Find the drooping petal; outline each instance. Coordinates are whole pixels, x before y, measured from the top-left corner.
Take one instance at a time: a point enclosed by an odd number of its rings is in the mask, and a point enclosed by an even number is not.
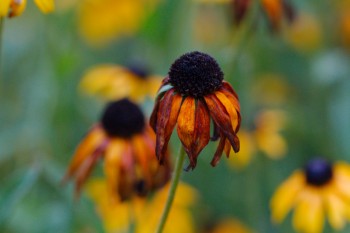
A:
[[[214,121],[220,129],[224,136],[228,138],[235,152],[239,152],[239,140],[231,125],[231,120],[225,109],[225,108],[217,97],[213,94],[208,94],[210,95],[205,96],[205,101],[207,105],[211,116]]]
[[[324,209],[321,196],[319,192],[313,188],[308,188],[303,190],[300,194],[297,202],[293,219],[293,225],[296,230],[301,232],[310,233],[321,233],[323,229],[324,221]]]
[[[226,139],[225,142],[224,151],[227,157],[228,158],[229,158],[231,149],[231,145],[229,141],[229,140]]]
[[[48,13],[53,12],[55,7],[54,0],[34,0],[39,9],[44,13]]]
[[[182,99],[180,95],[174,93],[174,89],[170,89],[164,96],[160,103],[157,115],[156,130],[156,155],[161,164],[162,163],[166,152],[168,143],[174,127],[175,127],[181,105]]]
[[[296,196],[304,186],[305,184],[304,177],[301,171],[297,171],[292,174],[277,190],[273,196],[270,203],[270,207],[272,212],[272,220],[277,223],[281,222],[285,217],[295,203]]]
[[[64,182],[71,177],[76,173],[78,169],[87,158],[92,155],[92,154],[106,139],[105,133],[103,131],[100,127],[101,126],[96,126],[91,129],[91,130],[86,136],[83,140],[78,146],[73,157],[72,161],[71,161],[64,178],[63,177],[63,182]]]
[[[95,149],[93,153],[85,160],[83,162],[76,172],[75,197],[78,197],[82,186],[85,182],[91,173],[94,167],[98,161],[102,156],[105,149],[109,142],[108,141],[104,141],[103,143],[99,145],[99,147]]]
[[[226,137],[222,136],[220,139],[219,144],[212,160],[211,163],[212,166],[215,167],[220,159],[222,155],[225,145]]]
[[[232,104],[231,102],[226,95],[219,91],[218,91],[214,93],[216,96],[224,106],[231,120],[231,126],[235,133],[236,132],[239,127],[240,123],[240,117],[236,109]]]
[[[177,130],[178,136],[183,145],[186,152],[189,157],[192,169],[196,166],[196,159],[194,156],[192,149],[192,144],[195,143],[195,116],[196,116],[195,112],[196,108],[195,99],[192,97],[186,97],[182,104],[178,117],[177,123]]]

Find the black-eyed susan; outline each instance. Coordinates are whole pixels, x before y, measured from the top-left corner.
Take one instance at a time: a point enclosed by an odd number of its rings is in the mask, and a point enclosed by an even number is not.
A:
[[[13,17],[21,15],[24,10],[26,6],[27,0],[1,0],[0,5],[0,18],[3,17]],[[34,1],[40,10],[44,13],[49,13],[53,11],[54,9],[54,0],[34,0]]]
[[[98,96],[108,100],[118,100],[127,97],[134,101],[143,101],[146,96],[154,98],[161,83],[162,78],[159,76],[150,74],[149,69],[144,65],[137,62],[125,67],[118,65],[107,64],[103,65],[99,65],[88,70],[81,80],[80,87],[81,90],[88,94]]]
[[[243,224],[243,223],[236,219],[232,218],[227,218],[221,220],[212,227],[209,227],[209,229],[204,231],[206,233],[252,233],[253,231]]]
[[[80,30],[82,35],[89,44],[97,46],[105,45],[111,42],[112,40],[121,36],[130,36],[136,33],[144,20],[154,11],[155,7],[158,3],[158,0],[101,0],[97,1],[93,0],[80,0],[78,21]]]
[[[116,199],[109,191],[108,182],[104,179],[93,179],[87,183],[87,194],[92,199],[101,218],[106,232],[129,232],[132,224],[134,224],[134,233],[144,233],[155,232],[156,227],[161,213],[159,210],[164,204],[169,187],[169,184],[156,191],[152,197],[146,198],[135,197],[125,202],[115,201]],[[175,233],[179,232],[184,233],[192,233],[196,232],[190,208],[195,204],[198,198],[197,192],[190,186],[184,183],[180,183],[178,189],[174,202],[173,208],[171,210],[168,221],[163,232],[166,233]]]
[[[323,231],[324,219],[327,217],[331,226],[338,230],[343,228],[346,222],[350,217],[349,213],[350,207],[350,165],[343,162],[332,164],[320,158],[310,161],[303,170],[296,171],[279,187],[272,198],[271,203],[272,218],[274,222],[278,223],[282,221],[290,210],[294,207],[293,226],[298,232],[309,233],[319,233]]]
[[[287,152],[288,148],[287,142],[283,136],[282,132],[286,125],[286,115],[284,111],[280,110],[272,109],[264,110],[258,113],[255,119],[252,129],[242,129],[238,134],[242,146],[242,148],[236,157],[229,161],[230,165],[236,168],[241,168],[246,166],[250,162],[253,157],[253,155],[259,152],[263,152],[266,156],[272,159],[279,159],[283,157]]]
[[[135,193],[141,197],[149,192],[164,185],[170,179],[170,166],[167,154],[165,157],[164,166],[159,166],[154,152],[155,142],[155,136],[151,128],[145,123],[145,119],[143,114],[139,107],[127,99],[123,99],[108,104],[101,118],[100,122],[95,125],[85,137],[77,148],[73,158],[66,173],[64,180],[75,177],[76,189],[77,195],[80,191],[82,186],[90,174],[92,170],[100,158],[104,158],[104,172],[111,192],[117,192],[121,200],[129,198]]]
[[[177,125],[177,132],[181,142],[190,160],[189,168],[195,168],[198,155],[208,143],[210,139],[210,118],[214,123],[214,139],[220,138],[220,142],[211,163],[214,167],[219,160],[224,150],[228,157],[232,146],[235,152],[239,152],[239,140],[237,136],[241,121],[240,110],[240,106],[237,95],[229,83],[223,81],[223,73],[215,59],[208,55],[200,52],[191,52],[183,55],[174,62],[171,67],[168,75],[163,81],[156,100],[156,104],[152,113],[150,121],[152,127],[156,133],[156,154],[161,164],[163,162],[169,140],[176,123]]]

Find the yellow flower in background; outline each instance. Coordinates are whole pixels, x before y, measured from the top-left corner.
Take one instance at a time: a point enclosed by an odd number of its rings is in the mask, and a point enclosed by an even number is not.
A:
[[[314,51],[320,47],[322,40],[322,29],[319,21],[313,15],[305,13],[300,13],[293,23],[287,28],[286,28],[284,32],[286,41],[292,46],[299,51],[303,52],[307,52]]]
[[[149,199],[136,197],[127,202],[120,202],[115,199],[108,190],[108,183],[102,179],[96,179],[90,181],[87,185],[87,194],[92,199],[101,218],[106,232],[128,232],[131,222],[135,225],[135,233],[145,233],[154,232],[159,222],[168,192],[169,184],[156,192],[154,196]],[[178,187],[172,208],[170,212],[168,221],[163,232],[166,233],[194,233],[195,231],[193,220],[189,208],[194,205],[197,199],[197,193],[193,188],[181,182]]]
[[[236,168],[240,168],[244,167],[249,164],[254,154],[260,151],[267,155],[270,159],[278,159],[282,157],[287,153],[288,147],[286,142],[284,138],[281,134],[286,124],[286,115],[284,111],[280,110],[264,110],[258,114],[255,120],[254,126],[254,130],[246,130],[242,129],[238,135],[240,139],[241,145],[241,149],[236,156],[229,160],[229,164]]]
[[[0,3],[0,18],[3,17],[14,17],[18,16],[22,14],[26,6],[27,2],[27,0],[1,0]],[[54,11],[54,0],[34,0],[34,1],[40,10],[44,13],[49,13],[53,11]]]
[[[150,192],[163,186],[170,178],[171,167],[170,162],[169,155],[166,151],[163,164],[159,165],[154,151],[155,145],[155,135],[152,130],[146,123],[144,116],[141,110],[138,106],[126,99],[122,99],[108,104],[101,117],[100,122],[95,125],[85,137],[78,147],[67,170],[64,180],[65,181],[74,177],[76,194],[78,195],[83,185],[100,159],[104,157],[104,171],[109,187],[110,193],[116,193],[121,201],[128,199],[135,195],[144,196]]]
[[[307,233],[322,233],[325,218],[328,218],[330,224],[334,229],[339,230],[345,226],[347,220],[350,220],[350,165],[343,162],[339,162],[335,164],[331,164],[323,159],[314,159],[307,164],[303,170],[295,171],[276,191],[272,198],[270,205],[272,213],[272,220],[276,223],[280,223],[286,216],[291,209],[294,207],[293,226],[298,232]]]
[[[246,227],[246,226],[236,219],[230,218],[226,219],[225,219],[218,223],[213,229],[208,231],[208,233],[251,233],[254,231],[252,231]]]
[[[80,82],[80,89],[84,92],[90,95],[95,95],[108,100],[116,100],[124,98],[130,98],[131,100],[139,102],[144,100],[144,98],[148,96],[153,99],[155,96],[161,83],[162,79],[161,77],[154,75],[150,75],[147,69],[140,65],[133,65],[128,67],[124,67],[117,65],[99,65],[88,70]]]
[[[135,34],[147,16],[154,11],[155,6],[158,2],[158,0],[81,0],[79,7],[78,23],[81,34],[86,40],[86,41],[92,45],[104,45],[110,42],[114,39],[121,36],[129,36]]]

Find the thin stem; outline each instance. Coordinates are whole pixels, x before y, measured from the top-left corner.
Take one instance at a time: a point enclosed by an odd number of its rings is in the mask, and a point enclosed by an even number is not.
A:
[[[168,196],[161,218],[156,233],[162,233],[168,216],[170,210],[173,202],[178,184],[179,183],[180,175],[182,171],[185,154],[184,148],[181,145],[180,149],[179,154],[176,161],[175,169],[173,174]]]
[[[2,59],[2,51],[3,35],[3,31],[4,21],[4,17],[0,17],[0,81],[2,78],[2,61],[1,63]],[[0,89],[2,88],[0,85]]]
[[[129,233],[133,233],[135,232],[136,224],[135,215],[133,202],[131,200],[128,204],[129,212],[129,227],[128,231]]]

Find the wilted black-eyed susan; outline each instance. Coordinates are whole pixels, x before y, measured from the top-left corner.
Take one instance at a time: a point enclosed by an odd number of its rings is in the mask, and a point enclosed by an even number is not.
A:
[[[162,164],[163,162],[169,140],[176,123],[177,125],[177,132],[181,142],[190,160],[190,168],[195,168],[198,155],[208,143],[210,139],[210,119],[212,119],[214,124],[214,132],[213,139],[221,139],[211,163],[215,167],[225,149],[227,157],[230,154],[231,146],[235,152],[239,152],[239,140],[237,136],[241,121],[240,110],[240,106],[237,95],[231,86],[228,82],[223,81],[223,73],[215,59],[208,55],[200,52],[191,52],[183,55],[174,62],[171,67],[168,75],[163,81],[156,100],[156,104],[152,113],[150,121],[152,127],[156,133],[156,156]]]
[[[0,3],[0,18],[3,17],[13,17],[21,15],[24,10],[26,6],[27,0],[1,0]],[[34,1],[40,10],[44,13],[49,13],[53,11],[54,9],[54,0],[34,0]]]
[[[332,164],[322,159],[314,159],[307,164],[303,170],[296,171],[278,188],[271,201],[272,220],[277,223],[282,221],[290,210],[294,207],[293,226],[298,232],[307,233],[319,233],[323,231],[324,219],[328,218],[330,225],[334,228],[338,230],[343,228],[346,222],[350,217],[349,211],[350,209],[350,165],[344,162],[340,162]]]
[[[88,70],[82,79],[80,85],[80,87],[85,93],[98,96],[108,100],[118,100],[127,97],[134,101],[142,101],[146,96],[154,98],[161,83],[162,78],[159,76],[150,74],[149,69],[144,65],[140,63],[134,63],[125,67],[118,65],[107,64],[99,65]]]
[[[136,194],[140,196],[146,195],[150,191],[162,186],[170,179],[170,165],[167,154],[165,157],[163,166],[159,166],[154,152],[155,142],[155,136],[151,128],[145,123],[145,119],[143,114],[139,107],[127,99],[123,99],[108,104],[102,115],[100,122],[95,125],[85,137],[78,147],[66,173],[64,180],[75,177],[76,189],[77,195],[80,191],[82,186],[90,174],[92,170],[100,158],[104,158],[104,172],[111,192],[117,192],[121,200],[127,199]]]

